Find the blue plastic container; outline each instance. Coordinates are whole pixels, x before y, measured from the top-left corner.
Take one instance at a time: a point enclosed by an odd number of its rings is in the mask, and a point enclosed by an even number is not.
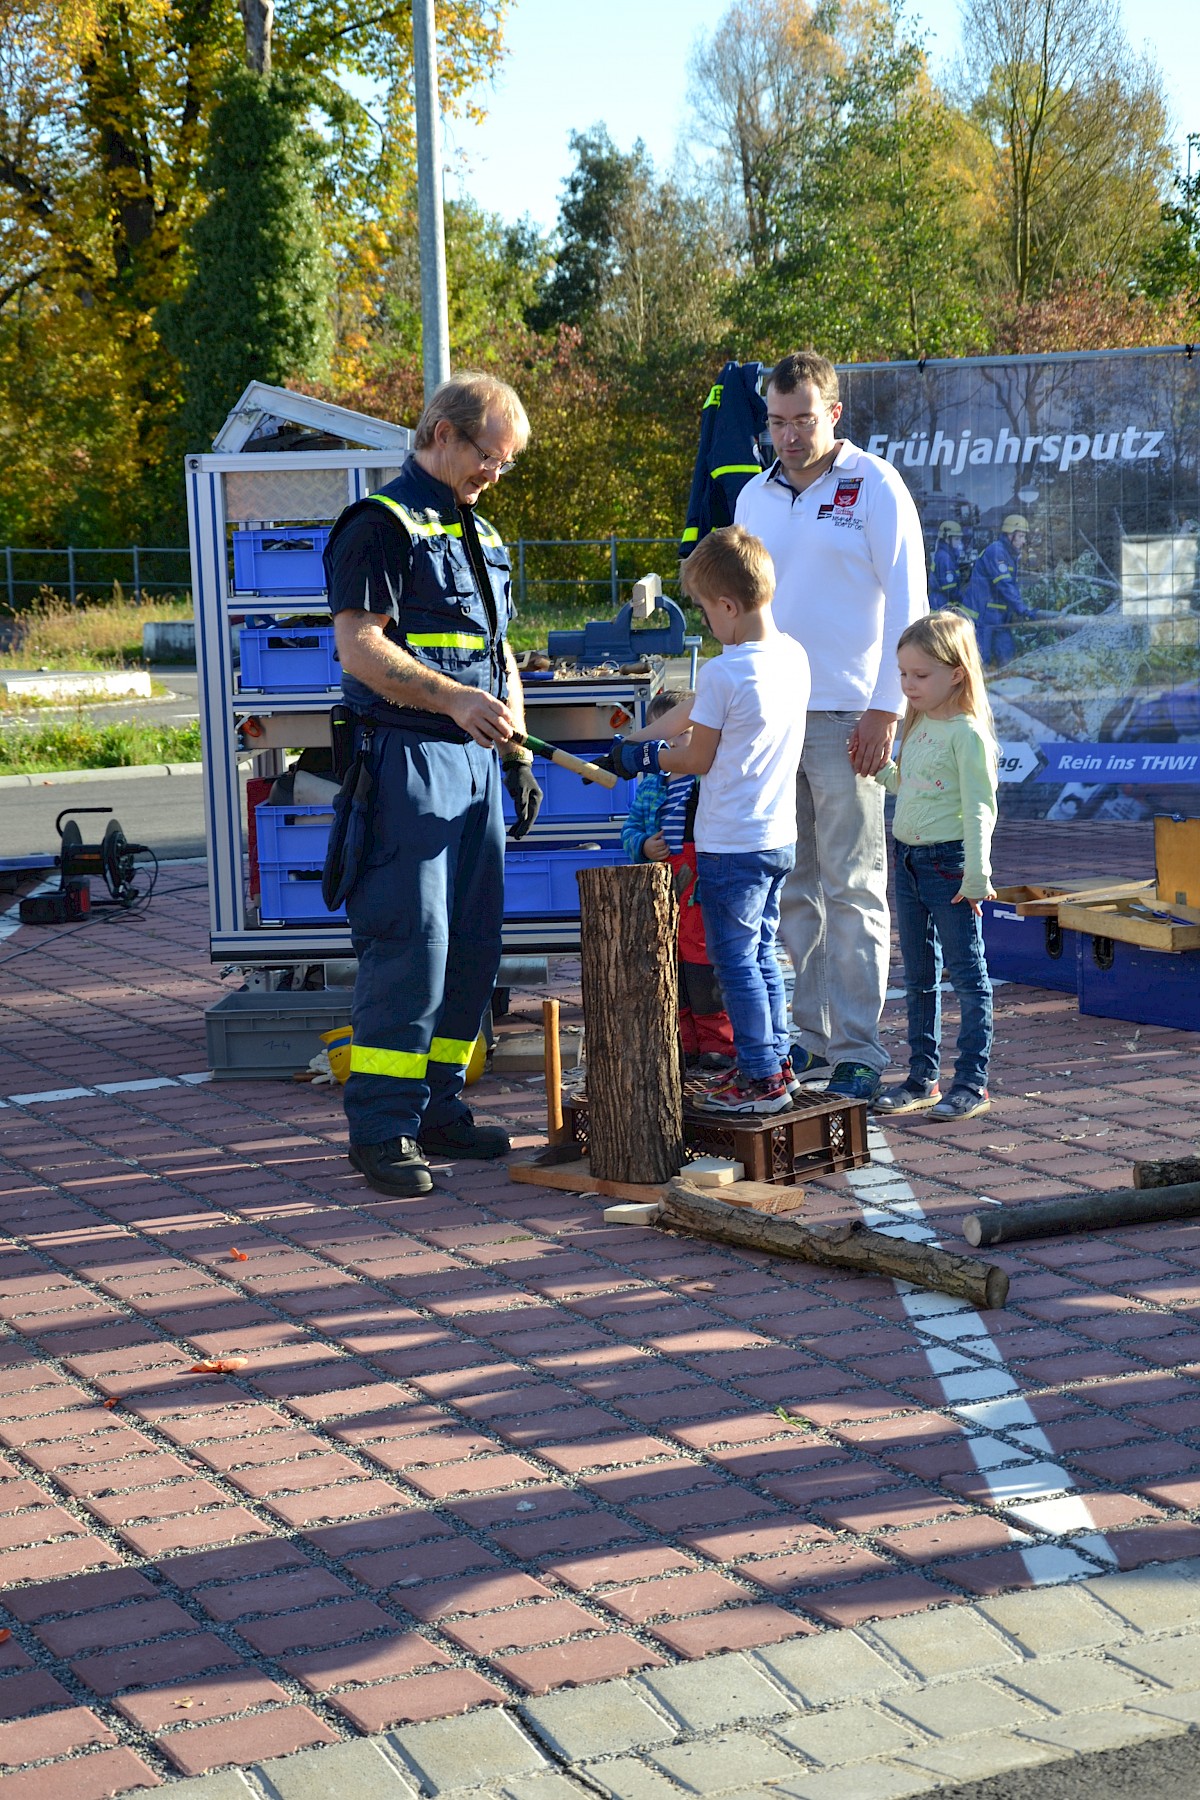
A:
[[[528,848],[525,844],[509,845],[505,860],[505,895],[504,916],[509,919],[539,916],[576,917],[579,911],[579,898],[576,874],[580,868],[617,866],[628,861],[619,845],[606,847],[577,845],[554,848]]]
[[[333,819],[332,807],[317,805],[273,805],[262,803],[255,809],[258,863],[280,868],[293,865],[300,868],[309,868],[323,864]]]
[[[307,867],[270,865],[260,861],[260,921],[266,925],[299,922],[333,924],[346,922],[345,907],[332,912],[324,906],[321,890],[322,864]]]
[[[304,526],[233,531],[234,591],[240,593],[288,595],[323,594],[326,586],[322,554],[330,534],[330,527]]]
[[[336,653],[334,629],[330,626],[293,626],[277,623],[268,627],[244,627],[240,633],[241,690],[268,693],[341,691],[341,670]]]
[[[597,783],[585,784],[579,775],[541,757],[534,757],[534,774],[543,790],[544,798],[538,817],[538,826],[577,823],[610,823],[624,820],[630,809],[637,781],[620,779],[612,790]],[[568,742],[563,747],[586,759],[592,759],[604,753],[612,743]],[[503,795],[505,824],[515,822],[515,809],[506,789]]]
[[[1200,1033],[1200,950],[1175,952],[1153,951],[1119,941],[1078,933],[1076,964],[1080,1013]]]
[[[1062,930],[1054,918],[1038,916],[1020,916],[1012,903],[997,900],[983,902],[983,933],[988,971],[993,978],[1071,993],[1076,991],[1076,932]]]

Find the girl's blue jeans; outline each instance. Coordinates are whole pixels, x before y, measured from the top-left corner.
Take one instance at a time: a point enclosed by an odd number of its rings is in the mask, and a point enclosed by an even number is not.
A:
[[[697,853],[698,886],[710,959],[717,973],[732,1028],[739,1070],[743,1075],[757,1080],[777,1075],[790,1050],[785,991],[776,953],[781,888],[795,861],[795,846],[790,845],[776,850],[736,853]]]
[[[961,840],[911,847],[897,842],[895,880],[897,924],[905,971],[911,1081],[929,1088],[939,1076],[941,1025],[940,985],[943,962],[959,1003],[961,1016],[954,1084],[981,1093],[986,1091],[993,1025],[992,989],[985,962],[981,921],[966,902],[952,904],[963,880],[964,860]]]

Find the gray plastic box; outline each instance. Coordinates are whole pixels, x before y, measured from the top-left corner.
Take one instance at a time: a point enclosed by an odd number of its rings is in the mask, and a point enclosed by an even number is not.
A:
[[[205,1011],[208,1058],[214,1079],[285,1079],[305,1068],[322,1047],[319,1034],[350,1022],[352,989],[340,988],[321,991],[232,991]]]

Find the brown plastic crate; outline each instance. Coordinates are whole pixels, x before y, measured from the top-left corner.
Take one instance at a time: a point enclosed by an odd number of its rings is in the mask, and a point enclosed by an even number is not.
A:
[[[695,1090],[692,1084],[685,1084],[683,1130],[686,1151],[693,1156],[714,1155],[743,1163],[747,1180],[792,1186],[807,1177],[862,1167],[871,1161],[867,1145],[867,1109],[865,1103],[804,1093],[790,1111],[759,1118],[720,1117],[700,1111],[690,1102]],[[564,1120],[567,1131],[586,1151],[588,1146],[588,1114],[586,1094],[578,1093],[563,1098]]]

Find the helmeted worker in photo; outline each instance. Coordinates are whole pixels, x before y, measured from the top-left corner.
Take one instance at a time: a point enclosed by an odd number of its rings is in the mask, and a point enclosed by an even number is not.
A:
[[[348,832],[339,876],[358,964],[353,1002],[350,1074],[344,1089],[352,1163],[375,1191],[401,1197],[427,1192],[432,1185],[426,1154],[493,1158],[511,1147],[501,1127],[476,1124],[463,1098],[466,1070],[493,988],[501,951],[504,844],[501,780],[516,805],[515,837],[532,826],[542,798],[527,752],[510,741],[524,729],[521,681],[505,636],[513,612],[510,558],[496,529],[474,509],[483,496],[511,467],[528,440],[528,420],[516,392],[487,374],[462,373],[438,387],[417,425],[414,449],[393,481],[340,514],[325,550],[327,581],[357,770],[356,829]]]
[[[929,595],[929,603],[932,610],[956,604],[960,598],[961,579],[962,527],[956,520],[945,520],[939,526],[933,557]]]
[[[1028,537],[1029,523],[1022,515],[1010,514],[1003,519],[1000,534],[978,557],[956,607],[974,621],[981,660],[999,667],[1011,661],[1015,653],[1015,644],[1010,625],[1014,620],[1035,618],[1036,612],[1027,606],[1021,594],[1017,574],[1021,553]]]

